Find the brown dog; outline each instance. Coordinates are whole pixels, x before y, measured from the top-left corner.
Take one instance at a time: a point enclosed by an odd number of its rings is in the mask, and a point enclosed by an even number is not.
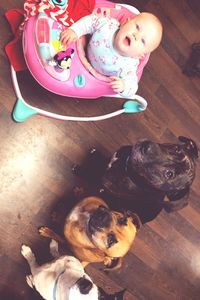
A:
[[[136,214],[127,212],[123,213],[110,210],[106,203],[101,198],[93,196],[85,198],[76,205],[65,219],[64,230],[64,235],[72,250],[75,256],[82,262],[84,266],[91,262],[103,262],[107,268],[119,268],[121,265],[121,259],[129,250],[135,238],[137,230],[140,226],[140,221]],[[40,235],[52,238],[58,241],[63,242],[60,236],[59,236],[45,226],[39,229]]]

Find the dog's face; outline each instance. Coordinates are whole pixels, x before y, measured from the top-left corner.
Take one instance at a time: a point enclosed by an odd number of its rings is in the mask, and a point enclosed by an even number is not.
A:
[[[57,293],[62,298],[70,300],[77,299],[84,300],[95,299],[97,300],[99,297],[98,287],[93,283],[90,277],[86,274],[82,265],[79,260],[72,256],[63,256],[60,257],[52,263],[52,267],[48,265],[48,268],[45,268],[44,266],[44,276],[48,277],[47,269],[50,272],[49,277],[52,273],[52,280],[57,281],[58,279],[58,283],[56,287]],[[57,271],[59,275],[55,275]]]
[[[167,192],[174,191],[180,191],[190,186],[195,176],[195,160],[198,156],[198,152],[196,144],[190,139],[189,139],[180,136],[179,140],[183,143],[179,144],[163,144],[155,143],[151,141],[147,140],[142,141],[135,144],[132,149],[132,153],[130,158],[129,173],[132,170],[138,174],[150,186],[156,189]]]
[[[84,262],[103,262],[109,268],[118,268],[121,264],[121,258],[127,253],[131,246],[135,237],[137,229],[139,228],[141,223],[139,217],[133,213],[129,212],[120,213],[109,209],[109,208],[103,199],[95,196],[91,196],[85,198],[77,204],[68,216],[67,216],[64,228],[64,234],[73,251],[80,260]]]
[[[90,212],[87,230],[89,236],[93,244],[99,249],[104,252],[107,256],[116,258],[122,257],[127,253],[131,246],[135,237],[137,229],[139,226],[139,220],[136,215],[131,215],[127,212],[123,213],[112,211],[105,205],[100,205]]]

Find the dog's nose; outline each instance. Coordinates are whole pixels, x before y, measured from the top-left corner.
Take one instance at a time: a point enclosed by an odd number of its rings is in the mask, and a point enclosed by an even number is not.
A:
[[[89,227],[92,233],[93,232],[97,230],[101,230],[102,228],[109,227],[112,221],[112,218],[109,209],[103,206],[99,206],[93,213],[90,219],[89,223]]]
[[[83,277],[79,279],[76,283],[78,286],[79,290],[81,294],[86,294],[84,295],[88,294],[91,289],[93,285],[93,283],[89,280]]]

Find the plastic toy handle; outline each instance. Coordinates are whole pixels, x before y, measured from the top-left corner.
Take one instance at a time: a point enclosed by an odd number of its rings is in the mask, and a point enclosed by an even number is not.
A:
[[[125,113],[135,113],[145,110],[144,106],[143,108],[141,104],[142,103],[140,103],[136,101],[130,100],[128,101],[123,104],[123,107],[125,111]]]
[[[146,109],[147,105],[147,103],[145,99],[138,95],[135,95],[133,99],[128,101],[125,103],[123,108],[114,112],[99,116],[89,117],[83,117],[69,116],[61,115],[49,112],[30,105],[24,100],[21,94],[17,79],[16,73],[14,69],[11,64],[11,73],[13,84],[17,98],[17,101],[13,111],[13,119],[17,122],[22,122],[34,115],[39,114],[48,117],[60,120],[79,121],[87,122],[88,121],[98,121],[108,119],[126,112],[127,113],[134,113],[142,111]],[[138,101],[134,101],[135,98]]]
[[[125,113],[135,113],[143,111],[147,108],[147,101],[142,97],[138,95],[134,95],[134,99],[129,100],[124,103],[123,107],[125,111]],[[138,101],[135,101],[136,100]]]
[[[29,118],[30,117],[34,115],[38,114],[37,109],[36,109],[33,107],[32,107],[25,102],[23,98],[18,98],[14,107],[12,117],[13,115],[13,119],[17,122],[22,122]]]
[[[148,103],[147,102],[143,97],[136,94],[134,96],[130,98],[125,98],[129,100],[127,101],[123,104],[123,108],[125,113],[135,113],[143,111],[147,108]],[[119,95],[121,94],[115,94],[113,95],[105,95],[105,97],[113,97],[123,99],[126,97]]]

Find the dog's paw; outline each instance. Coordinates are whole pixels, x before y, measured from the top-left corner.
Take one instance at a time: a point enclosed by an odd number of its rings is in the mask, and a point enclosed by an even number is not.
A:
[[[21,248],[21,254],[27,259],[31,256],[33,255],[31,248],[28,246],[23,244]]]
[[[50,244],[50,248],[55,249],[57,252],[58,250],[58,242],[53,239],[51,239]]]
[[[51,233],[52,233],[51,229],[50,229],[47,227],[43,226],[39,228],[38,231],[41,236],[46,237],[51,237]]]
[[[58,244],[58,242],[53,239],[52,238],[49,247],[50,245],[50,251],[51,255],[55,258],[59,257]]]
[[[121,267],[122,263],[122,259],[121,257],[117,258],[105,257],[104,261],[104,265],[105,265],[104,271],[113,270],[119,269]]]
[[[32,288],[34,288],[33,277],[32,275],[27,275],[26,277],[26,281],[28,285]]]
[[[64,239],[52,230],[50,228],[43,226],[39,228],[38,231],[41,236],[53,239],[58,242],[63,244],[65,243],[65,239]]]

